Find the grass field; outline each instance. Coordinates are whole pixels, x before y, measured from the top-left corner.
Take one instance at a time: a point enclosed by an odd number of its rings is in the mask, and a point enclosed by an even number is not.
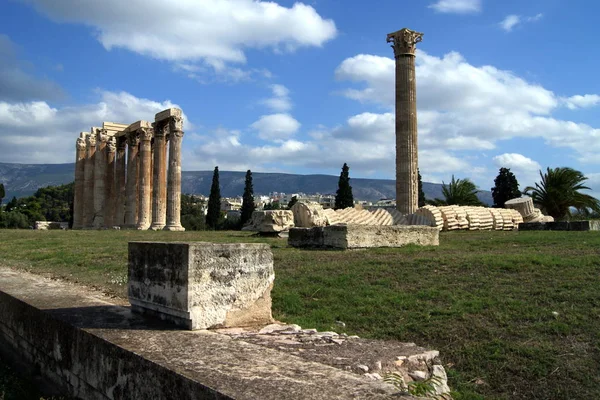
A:
[[[273,294],[273,311],[276,318],[306,327],[339,331],[336,320],[346,322],[345,332],[366,337],[409,341],[440,350],[456,399],[600,399],[600,232],[463,232],[441,233],[439,247],[414,247],[345,251],[313,251],[288,248],[286,240],[257,238],[240,232],[39,231],[0,231],[0,264],[64,278],[100,288],[117,296],[126,297],[127,242],[133,240],[237,242],[267,242],[274,250],[276,279]]]

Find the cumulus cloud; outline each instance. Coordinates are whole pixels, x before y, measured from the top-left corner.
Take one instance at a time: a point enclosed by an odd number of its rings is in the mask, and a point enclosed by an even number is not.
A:
[[[278,114],[265,115],[261,116],[258,120],[251,124],[251,128],[255,129],[261,139],[271,141],[281,141],[289,138],[297,132],[300,127],[300,123],[289,114],[277,113]]]
[[[13,43],[7,35],[0,34],[0,101],[18,101],[41,100],[50,100],[62,98],[64,94],[60,86],[49,80],[38,78],[28,71],[28,64],[18,58],[17,46]]]
[[[442,146],[450,150],[471,149],[487,150],[495,148],[496,141],[522,137],[541,138],[550,146],[571,148],[576,151],[580,162],[600,162],[594,154],[600,151],[600,130],[585,124],[553,118],[552,113],[565,104],[578,107],[588,106],[595,102],[593,95],[569,97],[570,102],[539,85],[529,82],[509,71],[501,70],[491,66],[476,66],[469,64],[459,53],[451,52],[439,58],[419,51],[416,70],[418,99],[419,144],[427,147]],[[374,103],[391,110],[394,103],[394,62],[391,58],[362,54],[343,60],[335,72],[337,79],[349,81],[355,86],[344,91],[345,96],[366,103]]]
[[[91,126],[98,126],[104,121],[110,121],[126,123],[133,122],[141,119],[153,121],[156,113],[170,107],[179,107],[168,100],[160,102],[136,97],[126,92],[97,91],[99,101],[94,104],[57,108],[43,101],[21,102],[0,102],[0,148],[2,149],[1,162],[29,163],[65,163],[74,161],[75,142],[79,132],[89,130]],[[190,124],[186,122],[186,129],[190,128]]]
[[[289,89],[283,85],[279,84],[274,84],[269,87],[272,91],[272,97],[262,100],[262,104],[266,105],[269,108],[273,111],[278,112],[286,112],[292,109],[292,102],[289,95]]]
[[[524,18],[518,15],[509,15],[504,18],[499,24],[501,28],[507,32],[511,32],[514,27],[524,22],[534,22],[538,21],[543,18],[543,13],[539,13],[534,16],[526,17]]]
[[[239,75],[243,70],[230,69],[229,63],[242,64],[246,62],[245,50],[251,48],[258,49],[269,48],[277,52],[290,52],[302,47],[319,47],[336,36],[337,32],[334,20],[322,18],[313,7],[299,2],[290,7],[284,7],[274,2],[245,0],[179,0],[175,2],[167,2],[160,0],[108,0],[87,2],[83,8],[78,0],[24,0],[55,21],[85,24],[94,28],[97,39],[106,49],[121,48],[153,58],[189,65],[193,63],[213,68],[217,72],[223,71]]]
[[[515,26],[521,22],[521,17],[517,15],[509,15],[505,17],[503,21],[501,21],[500,25],[502,29],[508,32],[512,31],[512,30]]]
[[[438,12],[445,13],[466,14],[473,13],[477,13],[481,11],[481,0],[438,0],[437,2],[430,5],[428,7],[433,9]]]
[[[583,95],[577,95],[564,99],[564,103],[569,109],[573,110],[581,108],[587,108],[595,106],[600,102],[600,96],[595,94],[587,94]]]
[[[498,168],[509,168],[515,175],[520,183],[521,189],[522,190],[527,186],[532,185],[539,177],[539,172],[542,168],[539,163],[519,153],[505,153],[493,157],[493,161]]]

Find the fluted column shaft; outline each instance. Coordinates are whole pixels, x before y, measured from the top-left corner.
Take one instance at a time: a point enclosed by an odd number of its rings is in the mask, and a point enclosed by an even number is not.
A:
[[[97,129],[97,137],[94,172],[94,213],[93,226],[96,230],[104,227],[104,213],[106,198],[106,189],[105,185],[106,179],[106,145],[108,140],[108,136],[105,130],[101,129]]]
[[[139,159],[140,164],[139,179],[139,183],[138,187],[139,191],[139,211],[137,225],[137,229],[144,230],[149,229],[151,222],[151,214],[152,210],[151,206],[152,200],[151,186],[152,176],[152,155],[151,142],[153,135],[153,129],[149,128],[143,127],[139,129],[140,144]]]
[[[126,195],[125,185],[126,179],[126,136],[121,136],[116,138],[115,175],[115,191],[114,196],[116,197],[115,206],[115,214],[114,225],[123,226],[124,222]]]
[[[171,231],[181,231],[185,230],[182,226],[180,221],[181,201],[181,146],[183,135],[182,125],[183,120],[180,114],[170,118],[169,123],[170,130],[169,135],[170,144],[169,145],[169,158],[167,196],[167,223],[164,229]]]
[[[115,214],[116,210],[115,207],[116,203],[115,190],[115,167],[116,145],[116,137],[110,137],[106,146],[106,164],[105,187],[105,198],[104,225],[105,228],[112,228],[115,224]]]
[[[84,166],[84,185],[83,208],[83,228],[93,228],[94,210],[94,170],[95,164],[96,138],[94,130],[93,128],[91,134],[86,137],[86,156]]]
[[[73,216],[73,222],[72,229],[81,229],[83,226],[84,186],[85,172],[86,146],[86,133],[82,132],[76,143],[76,157],[75,170],[74,193]]]
[[[128,147],[127,156],[127,171],[126,194],[125,221],[125,226],[129,228],[133,228],[136,226],[138,214],[138,190],[137,186],[138,182],[138,150],[139,140],[137,132],[127,132],[127,143]]]
[[[402,55],[396,59],[396,178],[396,187],[397,209],[404,214],[413,214],[418,208],[418,162],[416,92],[415,63],[415,55]]]
[[[156,123],[154,129],[153,174],[153,187],[152,210],[152,224],[150,229],[155,230],[160,230],[164,228],[166,224],[166,219],[167,185],[166,178],[167,174],[166,155],[166,143],[169,127],[167,123]]]
[[[396,160],[396,195],[397,209],[404,214],[413,214],[418,208],[418,157],[417,124],[415,57],[416,46],[422,39],[422,33],[403,28],[402,30],[387,35],[387,42],[391,42],[394,52],[396,65],[395,96],[396,103],[395,108]]]

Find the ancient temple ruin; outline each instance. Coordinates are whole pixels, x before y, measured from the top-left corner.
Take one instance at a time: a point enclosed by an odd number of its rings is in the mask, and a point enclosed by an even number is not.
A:
[[[395,74],[395,125],[396,147],[396,195],[397,209],[404,214],[413,214],[418,208],[418,160],[417,127],[416,88],[415,59],[416,44],[422,40],[423,33],[417,32],[404,28],[398,31],[388,34],[386,41],[391,44],[394,51],[396,65]]]
[[[82,132],[76,142],[76,154],[73,223],[73,229],[98,229],[118,227],[125,229],[184,231],[180,221],[181,174],[181,146],[183,135],[183,125],[182,110],[175,108],[171,108],[156,114],[154,124],[147,121],[138,121],[128,125],[109,122],[104,122],[101,127],[92,127],[90,133]]]

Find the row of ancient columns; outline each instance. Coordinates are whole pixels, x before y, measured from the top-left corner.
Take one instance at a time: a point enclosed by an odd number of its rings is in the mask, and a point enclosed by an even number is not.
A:
[[[127,229],[184,231],[180,221],[181,176],[181,146],[183,135],[183,122],[181,110],[173,108],[156,114],[154,124],[144,121],[135,122],[119,132],[111,132],[103,128],[92,128],[91,134],[81,133],[76,145],[75,188],[73,218],[73,229],[95,229],[112,228],[116,226]]]

